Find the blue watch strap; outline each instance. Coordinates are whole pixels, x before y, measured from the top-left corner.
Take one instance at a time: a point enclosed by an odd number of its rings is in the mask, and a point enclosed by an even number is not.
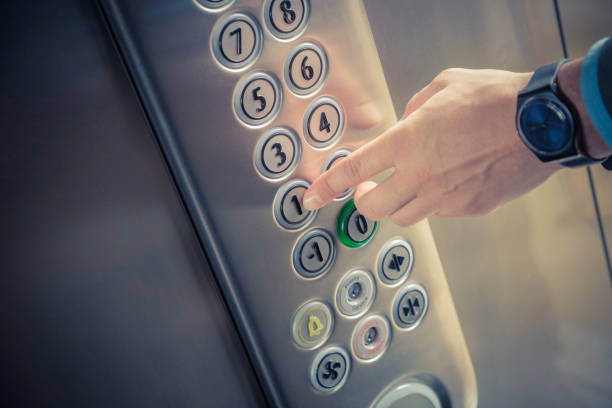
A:
[[[605,104],[600,89],[601,80],[600,76],[603,72],[599,68],[602,51],[607,48],[606,54],[610,53],[609,49],[612,48],[612,37],[607,37],[596,42],[589,50],[584,60],[582,67],[580,80],[582,97],[587,110],[594,125],[608,146],[612,149],[612,117]]]

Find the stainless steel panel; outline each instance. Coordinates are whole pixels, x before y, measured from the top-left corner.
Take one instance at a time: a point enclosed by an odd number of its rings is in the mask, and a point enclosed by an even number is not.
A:
[[[112,407],[123,406],[263,406],[263,397],[192,227],[187,218],[131,86],[94,3],[67,0],[61,2],[3,2],[0,8],[0,37],[3,62],[0,66],[0,188],[0,224],[2,345],[0,355],[3,371],[2,406]]]
[[[452,220],[432,217],[430,221],[472,357],[479,386],[479,403],[484,407],[549,406],[609,406],[612,395],[609,379],[612,375],[612,322],[608,316],[612,306],[612,294],[598,234],[591,196],[585,170],[563,170],[533,192],[481,218]],[[398,0],[380,2],[370,0],[365,3],[396,110],[400,114],[409,98],[443,69],[452,66],[475,68],[500,68],[518,71],[530,71],[541,64],[562,58],[562,53],[552,1],[504,0],[434,0],[425,2]],[[572,45],[577,32],[595,33],[582,43],[589,43],[610,27],[609,1],[561,1],[566,27],[575,24],[575,30],[567,29],[568,42]],[[599,178],[597,184],[600,194],[611,191]],[[573,44],[569,53],[576,54]]]
[[[140,93],[155,126],[162,148],[170,163],[190,211],[213,259],[214,266],[260,369],[260,374],[267,384],[273,404],[295,406],[367,406],[388,385],[400,377],[428,373],[441,381],[455,406],[476,406],[476,386],[470,361],[427,221],[405,230],[383,222],[373,240],[363,249],[350,249],[337,242],[337,257],[333,269],[319,278],[306,280],[291,269],[292,248],[301,233],[285,231],[274,223],[272,201],[282,182],[271,182],[259,176],[251,160],[256,143],[267,127],[256,129],[242,126],[232,111],[233,92],[240,78],[252,71],[265,70],[282,80],[286,56],[294,45],[301,41],[312,41],[324,48],[329,64],[329,74],[321,90],[309,98],[293,96],[283,82],[283,104],[279,117],[267,126],[287,125],[299,133],[303,148],[301,163],[291,178],[314,179],[331,150],[319,151],[309,146],[302,134],[302,116],[312,100],[322,95],[334,96],[346,114],[346,127],[337,147],[354,148],[365,140],[380,133],[396,120],[362,4],[354,1],[311,1],[311,20],[302,37],[290,42],[275,40],[264,27],[264,46],[261,56],[252,68],[238,72],[226,70],[216,63],[209,47],[211,29],[221,14],[208,13],[189,0],[171,2],[134,0],[103,2]],[[405,333],[395,328],[391,348],[378,360],[368,364],[353,360],[351,372],[345,385],[337,392],[327,396],[315,391],[308,382],[313,359],[322,349],[301,350],[291,341],[291,316],[307,300],[320,299],[332,305],[338,281],[350,268],[363,267],[375,272],[378,252],[387,240],[398,235],[405,236],[415,248],[415,263],[411,278],[427,288],[430,301],[429,311],[418,328]],[[335,312],[335,326],[327,345],[340,346],[348,350],[356,320],[345,318]],[[392,299],[398,289],[383,286],[378,282],[378,295],[370,311],[390,316]],[[323,227],[334,232],[338,212],[344,203],[336,202],[319,212],[311,226]],[[265,20],[260,1],[236,1],[230,9],[249,13],[263,25]]]

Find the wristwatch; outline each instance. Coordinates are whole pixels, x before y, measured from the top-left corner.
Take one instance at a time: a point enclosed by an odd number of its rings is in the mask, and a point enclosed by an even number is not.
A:
[[[557,84],[557,75],[560,68],[569,59],[564,59],[560,61],[545,65],[536,70],[526,87],[519,92],[517,102],[516,125],[520,137],[527,147],[543,162],[556,162],[568,167],[579,167],[601,162],[605,160],[593,159],[584,152],[582,148],[581,128],[578,115],[570,101],[563,94]]]

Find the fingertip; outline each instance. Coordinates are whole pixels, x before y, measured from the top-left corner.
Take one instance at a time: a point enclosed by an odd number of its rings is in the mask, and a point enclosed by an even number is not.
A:
[[[304,194],[302,202],[302,205],[306,210],[311,211],[316,210],[324,206],[325,203],[320,196],[316,191],[312,191],[309,188]]]

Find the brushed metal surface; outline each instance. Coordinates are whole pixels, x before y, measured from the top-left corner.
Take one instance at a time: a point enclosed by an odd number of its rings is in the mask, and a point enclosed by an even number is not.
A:
[[[0,66],[0,188],[0,250],[1,258],[0,313],[2,317],[2,405],[16,407],[234,406],[263,406],[264,400],[200,246],[144,117],[140,106],[94,3],[75,0],[47,3],[3,2],[0,6],[0,40],[3,62]]]
[[[481,218],[456,220],[431,217],[430,222],[473,361],[479,388],[479,404],[484,407],[547,406],[564,407],[575,406],[608,407],[612,396],[609,379],[612,375],[612,322],[608,316],[612,306],[612,296],[585,170],[562,170],[533,192]],[[435,0],[424,2],[398,0],[384,1],[366,0],[365,4],[396,111],[401,114],[408,99],[425,85],[442,69],[453,66],[472,68],[499,68],[524,72],[563,57],[552,1],[506,0]],[[571,56],[583,53],[595,38],[610,35],[610,1],[560,1]],[[595,167],[596,186],[606,218],[606,225],[610,225],[610,176]]]
[[[337,242],[337,256],[333,270],[316,279],[303,279],[291,267],[291,255],[294,244],[301,232],[286,232],[274,223],[272,201],[281,183],[268,181],[259,176],[252,163],[253,150],[259,137],[268,128],[252,129],[241,125],[231,108],[234,89],[239,79],[250,72],[262,70],[282,78],[286,57],[293,46],[302,41],[313,41],[323,47],[328,58],[329,74],[321,90],[309,98],[293,96],[283,82],[284,101],[279,116],[269,126],[288,126],[299,132],[304,147],[300,165],[291,178],[313,179],[318,173],[325,158],[332,150],[318,151],[309,147],[301,134],[303,115],[310,101],[323,95],[333,96],[342,105],[346,118],[344,133],[336,147],[353,149],[365,140],[379,134],[396,120],[362,4],[354,1],[311,1],[311,20],[300,38],[289,42],[275,40],[264,26],[264,44],[261,56],[247,71],[229,72],[215,62],[209,48],[210,29],[221,14],[208,13],[189,0],[171,2],[134,0],[103,2],[140,93],[155,126],[158,138],[201,236],[204,240],[227,298],[247,340],[274,404],[294,406],[366,406],[386,387],[400,377],[422,374],[432,375],[443,384],[454,406],[476,406],[476,384],[459,323],[427,222],[405,230],[383,221],[374,239],[364,248],[350,249]],[[308,382],[311,363],[321,348],[309,351],[300,349],[291,341],[291,318],[300,305],[311,299],[319,299],[332,304],[337,283],[349,269],[360,267],[375,271],[378,252],[387,240],[402,235],[411,242],[416,256],[410,281],[417,281],[427,288],[430,302],[426,317],[418,328],[408,333],[395,329],[390,347],[380,359],[370,364],[354,361],[346,384],[337,392],[327,396],[315,391]],[[356,320],[343,317],[336,313],[334,330],[325,346],[340,346],[348,350]],[[378,294],[370,312],[391,316],[391,300],[399,288],[387,288],[378,282]],[[343,203],[337,201],[319,212],[310,227],[323,227],[334,232],[337,215]],[[260,1],[236,1],[231,9],[249,13],[264,25]]]

